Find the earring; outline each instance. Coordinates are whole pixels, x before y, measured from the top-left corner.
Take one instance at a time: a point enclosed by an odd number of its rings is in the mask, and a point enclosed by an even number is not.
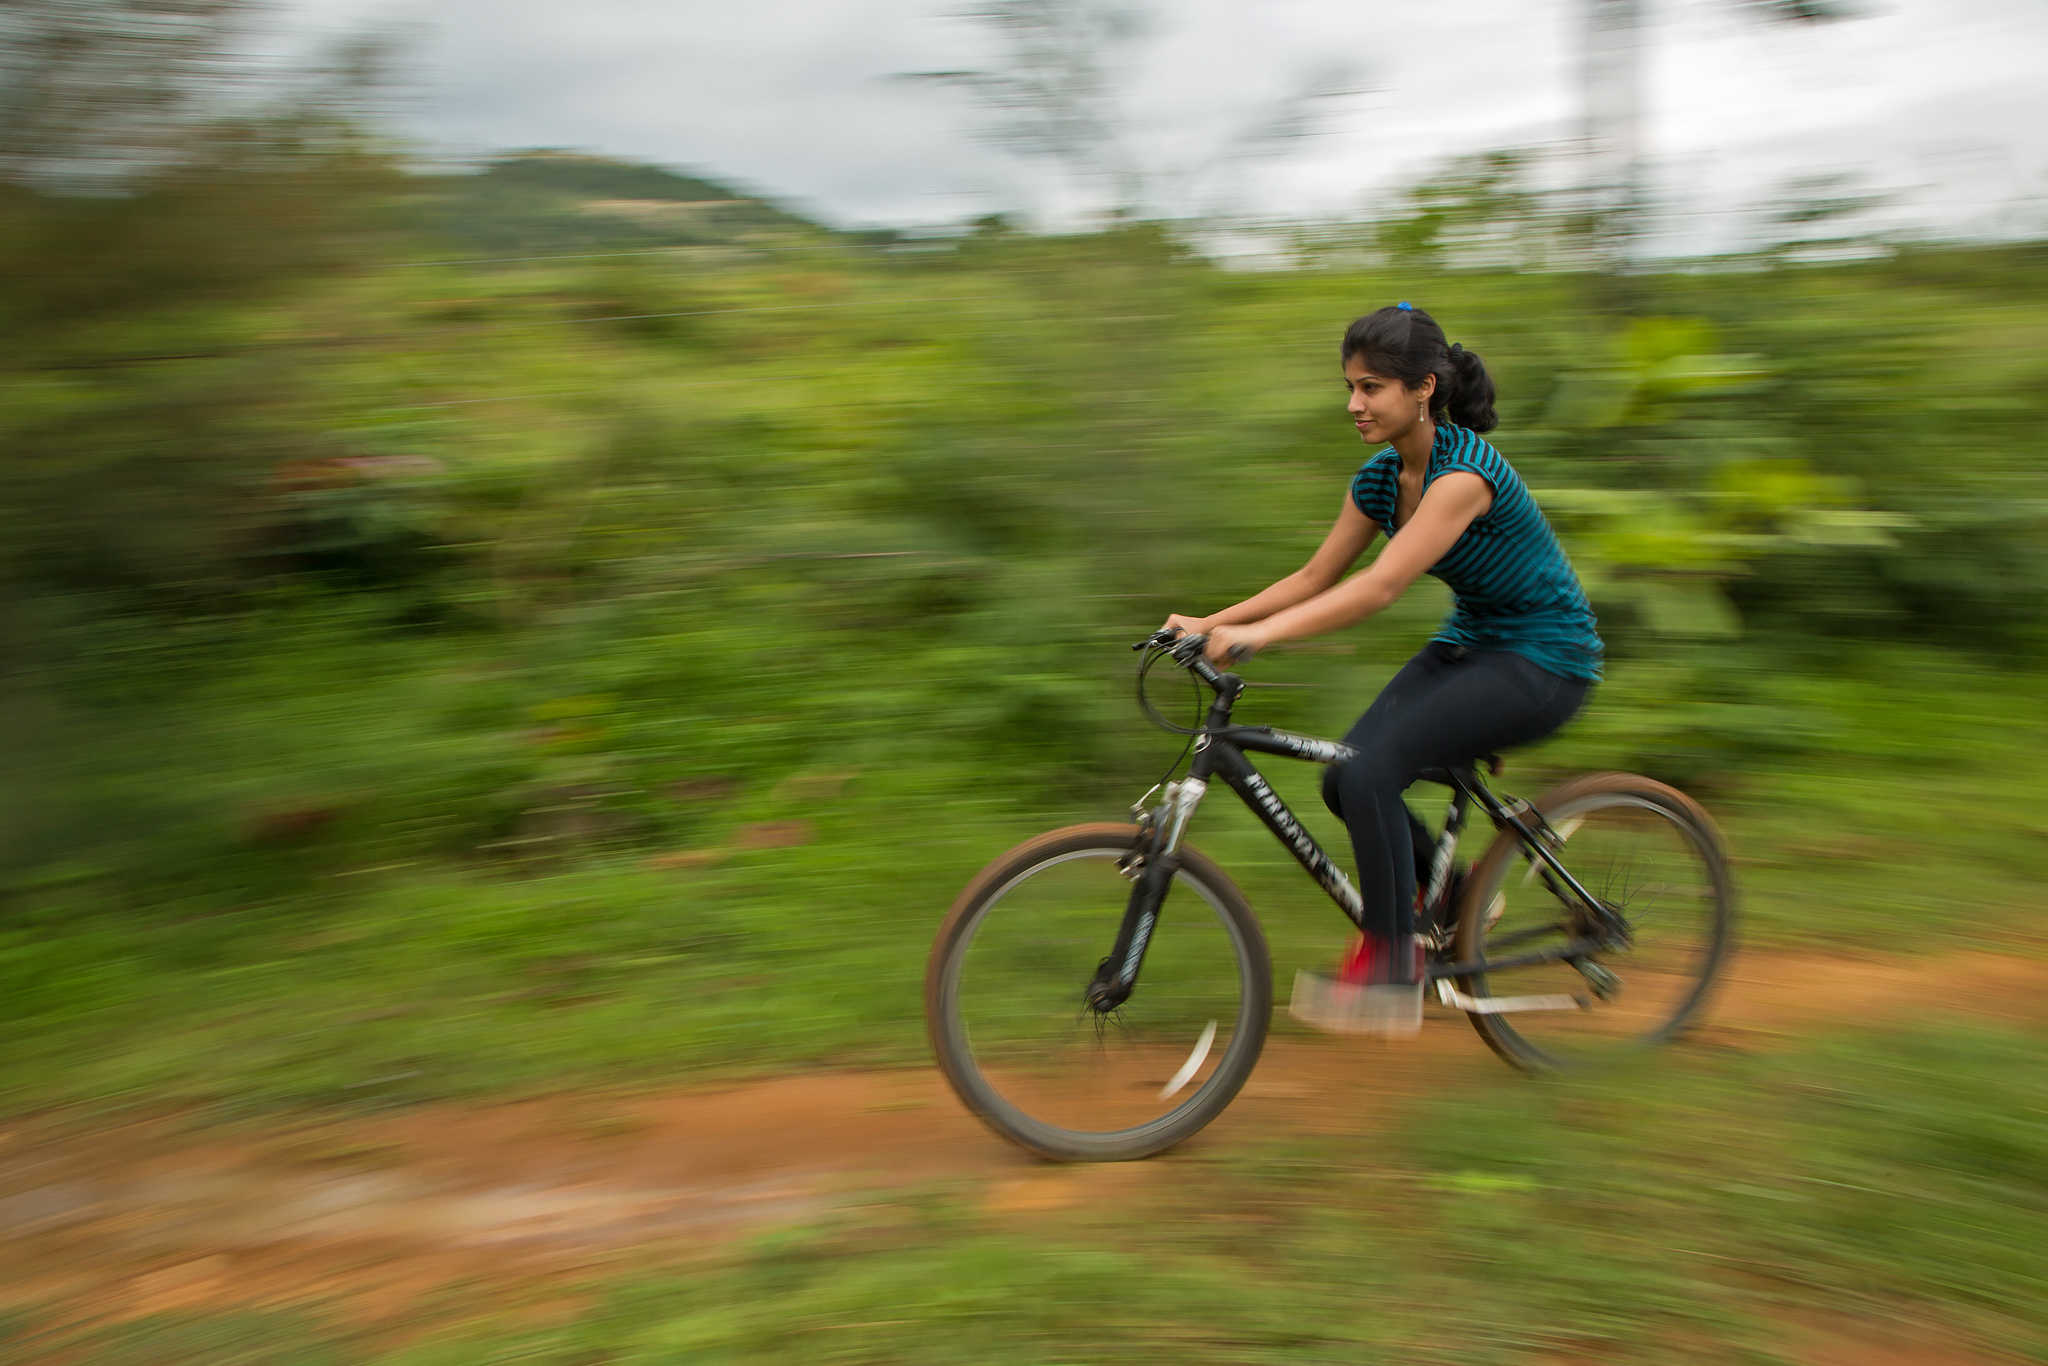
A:
[[[1421,401],[1419,408],[1418,421],[1427,421],[1429,416],[1427,399]]]

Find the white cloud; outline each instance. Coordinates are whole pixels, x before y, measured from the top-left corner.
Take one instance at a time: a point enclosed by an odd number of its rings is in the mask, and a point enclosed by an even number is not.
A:
[[[575,6],[508,0],[292,0],[285,13],[310,36],[374,20],[420,26],[422,93],[407,124],[414,136],[470,151],[533,145],[572,146],[687,168],[749,186],[843,222],[931,222],[1030,200],[1038,181],[974,136],[972,110],[957,91],[891,79],[907,72],[976,65],[987,57],[986,33],[950,14],[949,0],[682,0],[590,0]],[[1144,62],[1128,74],[1131,143],[1192,201],[1230,191],[1241,205],[1283,215],[1349,213],[1447,155],[1572,137],[1580,120],[1580,0],[1468,0],[1456,5],[1325,0],[1188,0],[1159,8]],[[1910,190],[1915,214],[1954,222],[2043,188],[2048,106],[2037,71],[2048,50],[2048,8],[2028,0],[1866,0],[1866,16],[1827,26],[1766,25],[1724,0],[1644,0],[1653,20],[1644,51],[1646,139],[1660,190],[1698,224],[1739,220],[1733,206],[1794,175],[1846,170]],[[1332,134],[1254,164],[1219,164],[1229,134],[1308,71],[1336,60],[1358,68],[1375,89],[1341,106]]]

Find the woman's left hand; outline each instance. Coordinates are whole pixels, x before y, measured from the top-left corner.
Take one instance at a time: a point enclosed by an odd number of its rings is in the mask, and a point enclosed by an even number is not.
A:
[[[1205,647],[1205,657],[1214,665],[1226,665],[1239,661],[1230,657],[1233,650],[1239,651],[1239,659],[1248,658],[1268,643],[1266,633],[1256,624],[1214,626],[1209,632]]]

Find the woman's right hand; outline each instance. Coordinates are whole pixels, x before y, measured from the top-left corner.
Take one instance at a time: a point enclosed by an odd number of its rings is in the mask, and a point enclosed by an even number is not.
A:
[[[1164,623],[1162,629],[1177,629],[1185,633],[1207,635],[1211,628],[1211,619],[1204,617],[1192,617],[1179,614],[1169,614]]]

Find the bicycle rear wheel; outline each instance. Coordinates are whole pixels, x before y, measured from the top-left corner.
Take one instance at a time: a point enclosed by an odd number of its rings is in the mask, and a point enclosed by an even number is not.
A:
[[[1723,843],[1709,816],[1691,798],[1664,784],[1633,774],[1593,774],[1574,779],[1544,795],[1534,805],[1563,844],[1554,851],[1584,889],[1625,920],[1629,939],[1592,954],[1584,971],[1566,962],[1494,969],[1458,980],[1460,990],[1491,1005],[1524,1007],[1468,1016],[1489,1047],[1518,1068],[1539,1071],[1598,1063],[1678,1035],[1699,1011],[1732,944],[1735,896]],[[1506,959],[1598,933],[1589,913],[1571,906],[1512,832],[1502,831],[1470,872],[1461,903],[1454,953],[1458,961]]]
[[[1271,1018],[1271,965],[1262,930],[1238,890],[1209,859],[1185,847],[1149,943],[1136,989],[1118,1009],[1103,1015],[1086,1004],[1085,991],[1116,936],[1132,886],[1117,866],[1140,837],[1135,825],[1089,824],[1049,832],[996,859],[963,892],[940,927],[925,977],[927,1022],[939,1065],[958,1097],[997,1133],[1043,1156],[1061,1160],[1125,1160],[1149,1156],[1186,1139],[1213,1119],[1232,1099],[1257,1061]]]

